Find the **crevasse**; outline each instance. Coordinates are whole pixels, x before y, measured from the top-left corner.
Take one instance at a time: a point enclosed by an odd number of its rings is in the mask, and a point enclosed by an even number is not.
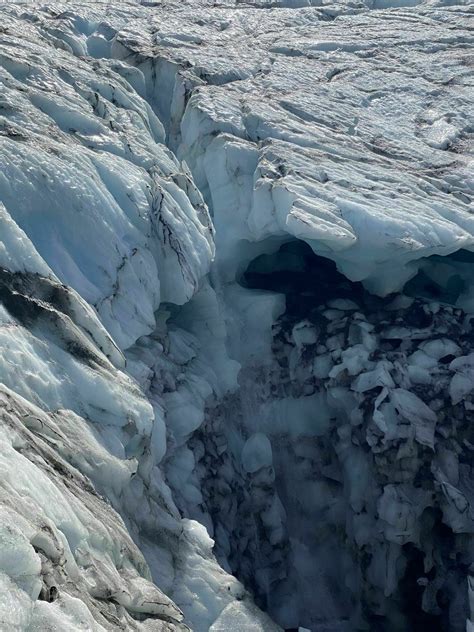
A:
[[[473,374],[471,311],[472,260],[471,174],[472,95],[469,91],[467,6],[428,2],[412,8],[303,3],[202,3],[2,5],[0,133],[0,293],[2,464],[0,567],[5,598],[1,611],[1,629],[273,630],[303,627],[312,630],[464,630],[470,623],[472,544],[470,436]]]

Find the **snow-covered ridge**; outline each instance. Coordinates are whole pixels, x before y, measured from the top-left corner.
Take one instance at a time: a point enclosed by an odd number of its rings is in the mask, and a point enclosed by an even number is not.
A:
[[[236,574],[282,626],[341,631],[381,621],[396,627],[442,620],[457,631],[469,615],[470,505],[469,435],[465,427],[472,405],[471,324],[463,310],[405,298],[373,304],[367,289],[382,296],[398,290],[421,269],[458,305],[471,312],[473,279],[468,254],[441,262],[426,257],[472,250],[472,92],[470,6],[440,2],[209,2],[7,3],[0,5],[0,302],[3,525],[0,561],[6,596],[0,629],[113,629],[278,630],[231,573]],[[454,535],[450,551],[438,550],[437,534],[447,527]],[[316,254],[332,260],[353,286]],[[403,593],[403,582],[413,589],[414,606]],[[322,603],[316,603],[307,586],[316,587]],[[418,275],[410,287],[419,292],[423,279]],[[333,281],[334,296],[319,295]],[[434,537],[425,536],[431,515]],[[448,602],[440,615],[437,598]],[[463,564],[449,566],[456,554]]]

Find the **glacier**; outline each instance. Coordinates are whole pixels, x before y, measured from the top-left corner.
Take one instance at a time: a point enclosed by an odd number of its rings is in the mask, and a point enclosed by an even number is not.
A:
[[[196,630],[216,632],[474,630],[474,321],[474,291],[472,6],[465,0],[154,0],[32,2],[0,2],[0,583],[0,631]]]

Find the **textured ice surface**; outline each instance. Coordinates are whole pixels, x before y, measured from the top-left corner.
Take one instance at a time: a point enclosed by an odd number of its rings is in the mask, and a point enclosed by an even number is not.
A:
[[[87,59],[80,44],[85,32],[97,28],[78,16],[55,20],[55,12],[11,4],[1,7],[0,62],[0,334],[2,516],[0,532],[0,563],[2,590],[0,621],[1,630],[73,630],[142,629],[150,630],[209,629],[228,605],[236,602],[235,615],[270,630],[278,628],[257,609],[241,584],[219,567],[212,553],[212,541],[201,526],[181,519],[158,465],[166,452],[165,404],[172,445],[199,425],[205,398],[213,391],[204,378],[193,383],[201,394],[177,390],[175,429],[170,398],[147,395],[153,366],[164,352],[158,340],[166,318],[157,312],[161,303],[185,304],[195,294],[208,270],[214,252],[213,231],[207,209],[188,169],[166,148],[164,128],[145,96],[145,76],[121,61]],[[194,343],[192,333],[170,331],[166,336],[177,363],[186,361]],[[140,341],[148,333],[156,336],[144,351]],[[70,28],[76,35],[66,44]]]
[[[394,0],[352,2],[198,0],[137,2],[0,3],[0,433],[1,437],[0,628],[7,630],[213,630],[278,630],[255,602],[285,627],[338,632],[377,625],[464,630],[473,593],[471,436],[474,372],[471,328],[474,231],[472,215],[472,10],[467,2]],[[310,251],[332,260],[347,278],[382,296],[402,289],[427,301],[402,296],[379,302]]]
[[[11,230],[24,230],[38,253],[64,284],[71,286],[96,310],[104,324],[121,348],[129,346],[140,336],[155,329],[154,314],[161,300],[183,303],[192,296],[202,275],[207,271],[213,250],[206,210],[188,175],[162,143],[164,136],[163,128],[149,106],[109,63],[81,60],[45,42],[27,19],[11,22],[5,15],[3,25],[7,36],[2,48],[2,172],[0,178],[1,199],[10,217]]]
[[[472,245],[472,156],[469,149],[472,120],[469,48],[473,38],[468,28],[469,7],[460,3],[445,8],[442,2],[421,3],[418,8],[380,11],[377,3],[358,6],[342,3],[296,9],[292,3],[275,11],[257,8],[261,3],[235,3],[186,2],[142,7],[127,2],[115,10],[75,3],[41,12],[41,30],[78,54],[119,58],[143,72],[127,70],[115,60],[112,67],[145,93],[164,125],[169,143],[188,163],[213,210],[220,259],[234,272],[255,242],[294,237],[307,241],[316,252],[332,258],[351,280],[365,280],[367,286],[382,294],[398,289],[416,272],[418,260],[433,254],[445,255]],[[134,124],[134,144],[130,147],[116,147],[121,132],[106,130],[107,120],[120,107],[120,125],[126,125],[121,101],[131,98],[126,94],[108,98],[104,82],[97,79],[87,88],[107,106],[105,121],[91,123],[90,116],[74,114],[75,135],[86,136],[88,146],[104,148],[136,164],[151,166],[146,142]],[[64,100],[72,88],[69,84],[52,107],[44,94],[31,99],[36,107],[64,127]],[[133,118],[143,128],[152,115],[135,104]],[[152,121],[153,136],[162,137],[162,126]],[[78,67],[68,83],[76,82],[81,71]],[[113,167],[120,171],[121,161],[116,160]]]

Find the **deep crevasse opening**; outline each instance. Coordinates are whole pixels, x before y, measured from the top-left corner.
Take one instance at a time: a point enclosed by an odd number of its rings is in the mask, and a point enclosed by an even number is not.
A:
[[[467,603],[466,575],[452,576],[449,560],[459,544],[450,543],[437,567],[426,562],[432,552],[419,541],[431,530],[433,546],[440,546],[438,533],[451,533],[437,507],[443,503],[439,476],[422,483],[434,439],[433,428],[417,430],[417,414],[434,421],[426,407],[446,407],[452,373],[444,376],[442,385],[428,390],[438,378],[438,360],[444,366],[456,358],[457,342],[461,334],[464,353],[470,353],[470,324],[464,322],[464,313],[437,304],[453,302],[448,285],[432,295],[421,290],[425,275],[437,275],[425,260],[408,274],[407,297],[392,294],[384,301],[342,275],[331,260],[316,256],[307,244],[277,236],[261,243],[251,242],[238,218],[234,236],[226,225],[235,203],[234,192],[245,215],[254,166],[253,148],[237,147],[235,153],[221,153],[225,140],[207,155],[208,137],[200,149],[199,136],[190,154],[182,144],[179,156],[188,161],[213,214],[217,229],[217,270],[213,275],[219,313],[228,327],[224,336],[230,357],[240,363],[237,391],[206,406],[204,421],[186,442],[195,464],[191,476],[196,497],[184,499],[174,457],[170,459],[175,492],[181,511],[205,524],[216,543],[215,552],[223,567],[235,574],[254,594],[258,604],[287,630],[306,625],[310,629],[350,630],[367,626],[371,629],[463,629]],[[374,431],[372,415],[381,404],[393,427],[386,429],[382,420]],[[238,171],[238,185],[232,180],[233,170],[220,175],[220,159]],[[425,362],[417,346],[426,343],[431,352]],[[193,107],[187,111],[186,130],[190,133]],[[426,502],[419,514],[410,509],[411,505]],[[332,333],[340,328],[345,336],[326,334],[327,322]],[[436,498],[417,491],[427,485]],[[359,385],[353,390],[352,381],[362,374]],[[185,308],[188,323],[192,313],[192,305]],[[368,441],[372,431],[383,436]],[[449,336],[438,345],[440,334]],[[373,449],[378,440],[385,446]],[[237,314],[244,305],[245,315]]]
[[[269,291],[284,293],[286,305],[271,325],[271,352],[246,356],[239,374],[239,391],[208,410],[205,422],[188,445],[199,455],[197,469],[206,513],[210,521],[218,558],[254,592],[258,603],[286,629],[305,626],[314,630],[391,629],[463,629],[467,601],[466,577],[461,570],[453,574],[451,559],[470,554],[456,534],[458,527],[449,512],[439,457],[431,457],[435,441],[440,454],[448,452],[454,425],[460,437],[471,425],[455,390],[462,348],[468,355],[472,346],[472,326],[460,309],[399,294],[382,299],[347,281],[330,261],[319,258],[303,242],[289,242],[272,255],[261,255],[249,265],[241,280],[253,305],[241,327],[242,337],[236,346],[253,345],[245,331],[259,315],[258,300],[269,301]]]

